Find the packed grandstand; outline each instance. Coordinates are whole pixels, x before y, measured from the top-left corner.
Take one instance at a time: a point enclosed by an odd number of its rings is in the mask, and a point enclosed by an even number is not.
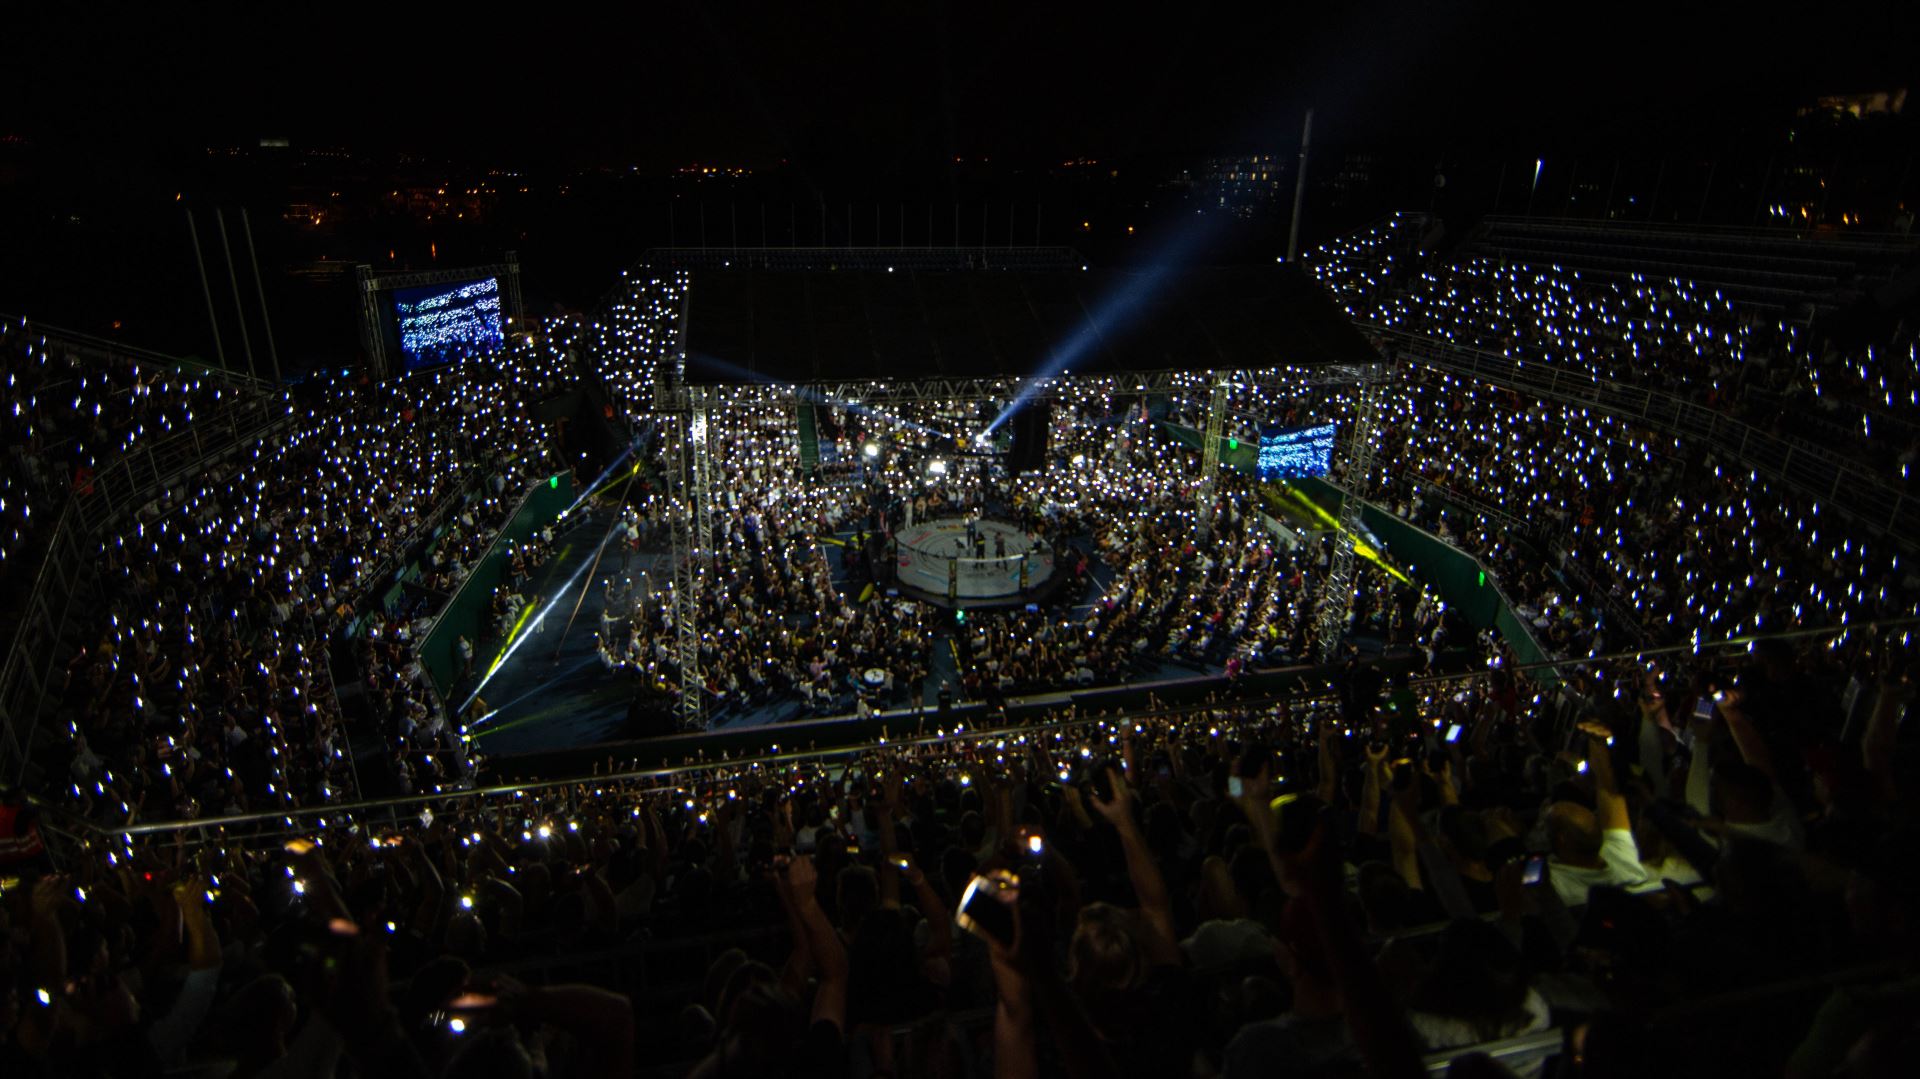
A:
[[[4,681],[0,1054],[6,1075],[1387,1075],[1904,1074],[1916,1034],[1911,701],[1920,582],[1904,523],[1920,433],[1920,364],[1911,317],[1855,318],[1878,265],[1787,304],[1744,294],[1735,252],[1725,281],[1530,256],[1408,213],[1325,245],[1304,264],[1379,359],[1362,370],[1302,362],[943,379],[687,380],[687,306],[704,273],[658,257],[630,270],[600,311],[551,319],[493,353],[375,383],[352,374],[275,387],[119,352],[17,318],[0,325],[8,398],[0,571],[11,600]],[[699,728],[540,758],[493,752],[514,656],[567,633],[591,593],[596,678]],[[1052,559],[1045,589],[1021,576],[1000,605],[895,587],[896,534],[927,520],[989,521]],[[1329,424],[1340,439],[1325,481],[1260,477],[1248,452],[1266,430]],[[1016,267],[921,266],[918,274],[1046,273],[1042,254]],[[995,557],[983,530],[960,524],[955,560]],[[821,272],[789,252],[759,272]],[[1701,240],[1690,255],[1706,275],[1723,255]]]

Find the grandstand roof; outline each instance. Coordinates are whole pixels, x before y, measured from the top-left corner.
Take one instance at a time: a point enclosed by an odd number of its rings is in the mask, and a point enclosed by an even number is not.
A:
[[[735,267],[692,269],[687,339],[687,379],[696,384],[1013,376],[1033,374],[1063,355],[1072,373],[1179,370],[1252,370],[1284,365],[1351,364],[1377,360],[1367,342],[1318,286],[1289,266],[1131,271],[1084,269],[971,270],[886,268],[785,270]]]

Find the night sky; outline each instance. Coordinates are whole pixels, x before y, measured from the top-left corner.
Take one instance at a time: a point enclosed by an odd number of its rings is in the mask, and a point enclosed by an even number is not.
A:
[[[1686,143],[1778,117],[1816,92],[1876,88],[1907,79],[1915,68],[1912,5],[1809,6],[1790,19],[1757,5],[1375,4],[1195,3],[1149,5],[928,3],[637,4],[620,14],[552,5],[243,5],[224,18],[179,16],[147,6],[131,14],[75,15],[76,5],[23,5],[10,15],[15,43],[0,78],[0,133],[136,149],[247,142],[265,133],[362,149],[405,149],[483,158],[670,166],[694,160],[825,169],[995,155],[1039,160],[1275,145],[1290,141],[1308,102],[1327,138],[1412,141],[1468,149],[1505,144]]]

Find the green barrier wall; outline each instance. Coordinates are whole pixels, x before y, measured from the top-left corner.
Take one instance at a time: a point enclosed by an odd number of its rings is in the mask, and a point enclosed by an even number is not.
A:
[[[541,480],[532,487],[512,519],[508,522],[428,633],[419,650],[423,664],[444,698],[449,694],[460,667],[456,640],[463,635],[471,642],[478,642],[480,627],[495,590],[510,563],[508,542],[518,543],[558,517],[577,498],[570,474],[559,474],[557,481]]]
[[[1542,662],[1549,658],[1533,637],[1532,630],[1512,608],[1511,603],[1476,558],[1368,502],[1362,509],[1362,523],[1380,539],[1393,561],[1432,586],[1449,607],[1459,610],[1475,629],[1495,628],[1512,648],[1518,663]],[[1291,482],[1330,512],[1337,513],[1344,494],[1324,481],[1308,478]],[[1550,686],[1559,684],[1555,671],[1543,668],[1533,673],[1534,681]]]
[[[1434,588],[1449,607],[1459,611],[1476,630],[1494,626],[1513,648],[1519,663],[1541,662],[1549,658],[1537,645],[1531,632],[1475,558],[1370,503],[1362,507],[1362,523],[1380,539],[1392,561]],[[1339,515],[1344,492],[1319,479],[1305,478],[1286,482],[1331,514]],[[1220,448],[1222,463],[1243,472],[1252,472],[1257,461],[1257,447],[1243,442],[1237,449],[1230,449],[1224,440]],[[1171,436],[1196,450],[1203,445],[1204,433],[1174,424],[1162,424]],[[1535,680],[1550,686],[1558,683],[1555,672],[1543,668],[1535,673]]]

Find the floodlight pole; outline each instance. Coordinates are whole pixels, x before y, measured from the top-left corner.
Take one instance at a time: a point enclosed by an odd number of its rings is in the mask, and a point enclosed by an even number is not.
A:
[[[216,225],[227,267],[231,291],[235,301],[237,321],[243,354],[248,366],[249,377],[258,380],[258,375],[245,322],[244,308],[237,282],[233,251],[221,209],[216,206],[215,211]]]
[[[1290,221],[1286,260],[1290,264],[1296,261],[1297,256],[1300,220],[1302,212],[1313,115],[1313,111],[1310,107],[1306,112],[1304,121],[1301,147],[1299,153],[1296,178],[1296,184]]]
[[[281,381],[281,374],[266,299],[247,211],[244,206],[241,210],[241,220],[250,258],[250,262],[256,285],[256,291],[261,308],[267,348],[274,382],[277,386]]]
[[[207,306],[213,337],[216,356],[223,370],[227,368],[217,317],[206,272],[202,250],[191,209],[185,211],[193,248]]]

